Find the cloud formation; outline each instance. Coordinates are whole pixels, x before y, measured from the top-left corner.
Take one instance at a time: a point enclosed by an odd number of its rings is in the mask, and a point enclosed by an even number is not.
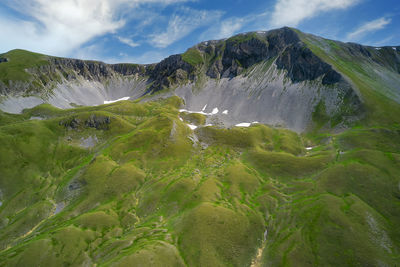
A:
[[[272,14],[270,23],[272,27],[291,26],[295,27],[304,20],[317,16],[322,13],[328,11],[335,10],[346,9],[360,2],[360,0],[277,0]]]
[[[72,51],[93,38],[108,33],[113,33],[125,25],[124,15],[132,12],[141,5],[146,4],[152,4],[167,5],[179,2],[185,2],[189,0],[60,0],[56,1],[52,0],[7,0],[4,2],[10,9],[14,9],[21,16],[17,17],[12,17],[0,13],[0,27],[2,30],[2,35],[8,37],[2,42],[1,49],[6,50],[17,48],[23,48],[50,54],[65,55]]]
[[[214,22],[218,21],[221,16],[222,16],[222,12],[218,11],[199,10],[195,10],[188,8],[182,8],[180,14],[174,14],[170,19],[167,26],[165,32],[150,34],[149,37],[149,43],[153,46],[159,48],[164,48],[181,39],[189,34],[198,28],[209,25]]]
[[[119,36],[117,38],[120,42],[129,46],[133,48],[138,46],[141,44],[137,43],[136,43],[132,40],[131,39]]]
[[[360,39],[368,33],[383,29],[389,24],[391,23],[391,19],[389,18],[382,17],[371,21],[367,22],[362,25],[352,32],[351,32],[347,35],[347,39],[350,41],[356,41]]]

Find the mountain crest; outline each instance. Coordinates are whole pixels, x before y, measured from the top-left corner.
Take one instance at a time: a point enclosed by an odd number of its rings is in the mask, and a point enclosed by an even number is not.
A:
[[[215,115],[208,119],[218,125],[228,127],[244,121],[258,121],[276,126],[281,126],[300,132],[318,128],[345,128],[364,118],[368,121],[385,120],[392,123],[400,101],[400,92],[397,86],[399,78],[400,62],[399,48],[393,47],[375,48],[349,43],[345,43],[329,40],[303,33],[295,29],[285,27],[275,30],[251,32],[236,35],[227,39],[202,42],[188,49],[185,53],[171,56],[155,64],[107,64],[100,62],[52,57],[19,50],[14,50],[0,56],[0,93],[3,97],[0,103],[0,109],[10,112],[20,112],[24,109],[46,102],[62,108],[67,108],[77,105],[99,105],[111,100],[129,97],[133,99],[143,97],[151,99],[176,95],[184,99],[186,110],[201,110],[205,105],[222,110],[232,110],[227,116]],[[384,113],[378,115],[374,110],[378,104]],[[376,103],[374,95],[381,95],[382,101]]]

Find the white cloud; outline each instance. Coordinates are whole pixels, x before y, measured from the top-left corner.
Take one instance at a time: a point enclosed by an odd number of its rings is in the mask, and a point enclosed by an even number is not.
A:
[[[356,41],[363,37],[366,33],[372,32],[383,29],[389,24],[391,23],[391,19],[383,17],[366,23],[362,25],[352,32],[347,35],[347,39],[350,41]]]
[[[56,0],[6,0],[4,3],[21,15],[20,18],[7,16],[7,14],[0,14],[0,29],[2,29],[2,35],[7,37],[0,42],[0,50],[4,51],[16,48],[23,48],[49,54],[66,55],[83,44],[95,37],[114,32],[125,25],[124,15],[134,12],[140,5],[147,4],[152,4],[167,5],[179,2],[185,2],[190,0]]]
[[[243,17],[243,18],[232,17],[227,19],[223,20],[216,25],[213,25],[206,31],[200,36],[201,41],[213,39],[221,39],[230,37],[239,31],[244,27],[244,25],[248,23],[248,18]]]
[[[117,39],[122,43],[134,48],[135,47],[139,46],[141,44],[137,43],[136,43],[132,40],[128,38],[120,37],[122,36],[117,36]]]
[[[208,25],[218,20],[222,16],[222,12],[218,11],[195,10],[187,8],[182,8],[183,14],[176,14],[172,16],[168,23],[166,31],[158,34],[153,34],[149,35],[149,43],[154,46],[160,48],[164,48],[181,39],[189,34],[196,29],[200,27]]]
[[[244,19],[240,18],[233,18],[231,19],[223,20],[220,26],[220,30],[217,37],[220,38],[226,38],[231,36],[242,28],[245,21]]]
[[[360,2],[360,0],[277,0],[272,15],[270,23],[272,27],[289,26],[297,26],[301,22],[306,19],[314,17],[320,14],[331,10],[335,10],[346,9]]]

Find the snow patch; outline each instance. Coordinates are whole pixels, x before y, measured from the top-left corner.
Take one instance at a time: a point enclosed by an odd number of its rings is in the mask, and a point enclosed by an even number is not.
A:
[[[221,113],[227,115],[228,114],[228,110],[225,110]]]
[[[252,124],[256,124],[260,123],[257,121],[256,121],[249,123],[245,122],[237,124],[234,126],[241,127],[248,127],[252,125]]]
[[[236,124],[235,126],[240,127],[248,127],[252,124],[250,123],[238,123],[240,124]]]
[[[206,127],[213,126],[212,124],[205,124],[207,125],[203,125]],[[400,182],[399,184],[399,189],[400,187]]]
[[[190,111],[186,109],[180,109],[179,112],[195,113],[206,115],[211,115],[211,113],[206,113],[202,111]]]
[[[129,96],[127,97],[123,97],[119,99],[115,100],[104,100],[104,104],[108,104],[118,102],[118,101],[129,100],[130,97]]]
[[[379,47],[374,48],[377,50],[381,50],[383,48]]]
[[[192,111],[185,109],[179,109],[179,112],[196,113],[204,115],[214,115],[218,113],[219,111],[219,109],[217,107],[213,109],[211,113],[207,113],[203,111],[205,110],[207,106],[208,105],[205,105],[202,110],[202,111]]]
[[[190,124],[187,124],[190,129],[195,130],[198,126]]]
[[[180,121],[182,121],[184,120],[180,117],[179,116]]]
[[[397,50],[397,48],[396,47],[392,47],[393,50]]]
[[[204,112],[207,106],[207,104],[203,107],[202,111]]]
[[[314,148],[312,147],[306,147],[306,150],[312,150]]]

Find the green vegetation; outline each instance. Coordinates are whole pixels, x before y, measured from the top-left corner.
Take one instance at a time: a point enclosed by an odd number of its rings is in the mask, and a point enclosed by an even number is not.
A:
[[[359,91],[365,105],[365,109],[367,116],[364,118],[363,123],[371,126],[380,125],[392,126],[394,123],[398,123],[398,119],[400,115],[399,103],[395,101],[393,95],[396,93],[392,91],[397,87],[390,84],[388,79],[392,75],[387,71],[391,68],[384,68],[380,65],[367,60],[363,57],[351,54],[337,42],[320,38],[318,39],[306,34],[297,31],[303,42],[319,57],[331,65],[341,73],[349,78]],[[382,60],[380,57],[376,60]],[[346,113],[348,111],[342,110]]]
[[[363,102],[366,116],[353,128],[333,133],[328,132],[330,127],[341,126],[344,117],[355,112],[351,108],[351,96],[343,96],[340,111],[330,115],[324,100],[318,102],[311,116],[314,126],[313,131],[303,135],[284,129],[254,123],[251,127],[220,128],[204,126],[206,118],[203,114],[178,112],[183,100],[177,97],[147,102],[122,101],[107,105],[62,110],[47,104],[37,106],[18,115],[0,112],[0,266],[386,266],[396,266],[400,260],[400,150],[399,104],[392,100],[390,88],[371,71],[375,66],[356,57],[350,57],[341,44],[330,40],[316,39],[298,32],[312,51],[350,79],[356,85]],[[19,50],[14,50],[0,56],[10,61],[0,63],[0,81],[30,81],[31,75],[25,70],[47,64],[46,56]],[[236,35],[218,44],[215,50],[203,53],[194,47],[182,54],[182,60],[196,67],[197,87],[205,81],[204,70],[222,56],[227,43],[237,45],[260,36],[255,33]],[[266,71],[276,58],[262,63],[260,71]],[[187,123],[196,124],[198,128],[192,132]],[[44,85],[50,77],[37,77]],[[188,77],[177,75],[183,80]]]
[[[199,65],[203,63],[203,58],[200,52],[200,51],[195,48],[191,48],[186,51],[186,52],[182,54],[182,59],[186,62],[193,66],[195,66]]]
[[[239,44],[248,41],[252,39],[257,38],[257,34],[253,32],[250,33],[242,34],[240,34],[236,35],[227,39],[226,42],[234,43],[235,44]]]
[[[183,112],[180,117],[187,121],[196,125],[204,125],[206,121],[206,116],[202,114],[196,113],[189,113]]]
[[[393,266],[399,261],[400,231],[397,226],[400,222],[400,136],[398,127],[354,128],[339,134],[299,135],[288,130],[271,128],[260,124],[245,128],[220,129],[215,127],[200,127],[193,132],[179,118],[202,126],[205,117],[178,112],[182,99],[173,97],[155,102],[138,103],[123,101],[107,105],[61,110],[45,104],[26,111],[20,115],[0,114],[0,202],[0,266],[58,266],[62,265],[135,266],[248,266],[252,264],[279,266],[350,266],[382,264]],[[323,123],[324,108],[321,102],[317,107],[313,120]],[[83,146],[85,139],[96,136],[93,146]],[[46,118],[43,120],[28,120],[32,116]]]
[[[316,106],[314,111],[312,114],[312,118],[313,120],[316,124],[318,128],[322,127],[323,126],[328,122],[329,122],[330,118],[326,111],[326,108],[325,103],[322,99]]]
[[[0,63],[0,79],[3,83],[8,85],[10,81],[28,81],[31,79],[32,75],[25,70],[30,69],[44,65],[48,64],[47,56],[23,50],[17,49],[8,52],[4,54],[0,55],[1,58],[5,58],[9,61]]]

